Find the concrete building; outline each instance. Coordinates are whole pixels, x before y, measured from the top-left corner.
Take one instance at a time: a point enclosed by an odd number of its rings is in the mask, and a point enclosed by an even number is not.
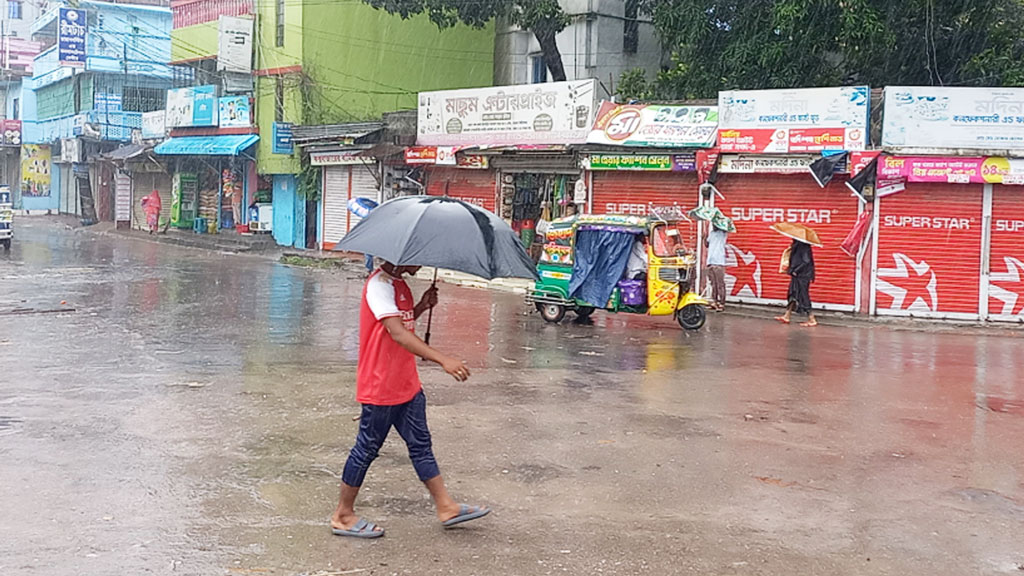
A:
[[[571,24],[557,36],[557,42],[562,58],[567,80],[595,78],[599,81],[599,98],[608,98],[612,95],[622,73],[641,67],[652,77],[662,65],[664,52],[651,22],[637,12],[637,0],[560,0],[561,7],[571,18]],[[532,33],[513,26],[499,24],[496,35],[494,85],[537,83],[550,81],[550,76],[540,46]]]

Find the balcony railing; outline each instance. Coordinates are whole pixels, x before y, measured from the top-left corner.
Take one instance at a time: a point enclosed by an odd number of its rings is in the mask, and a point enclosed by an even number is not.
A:
[[[173,28],[176,29],[218,20],[220,15],[231,16],[237,16],[253,14],[253,0],[172,0],[171,5],[173,20]]]

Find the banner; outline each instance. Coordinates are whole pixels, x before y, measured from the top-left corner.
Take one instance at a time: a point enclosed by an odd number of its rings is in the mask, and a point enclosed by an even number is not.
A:
[[[163,139],[166,135],[166,127],[165,123],[166,117],[166,110],[160,110],[158,111],[142,113],[142,118],[141,135],[143,139]]]
[[[492,146],[526,144],[579,144],[585,142],[593,122],[595,108],[596,80],[590,80],[430,92],[420,92],[418,99],[418,128],[417,145],[449,146],[470,145]]]
[[[899,148],[1001,150],[1024,150],[1024,88],[953,88],[931,87],[886,87],[884,96],[885,110],[881,145],[886,148]]]
[[[217,70],[242,73],[248,74],[252,72],[252,65],[253,19],[221,15],[219,21],[219,40],[217,60]]]
[[[219,115],[219,126],[224,127],[240,126],[247,127],[252,125],[250,103],[248,96],[229,96],[218,99]]]
[[[0,119],[0,145],[9,146],[20,147],[22,143],[22,123],[20,120]]]
[[[583,158],[583,169],[597,171],[612,170],[667,171],[688,172],[696,171],[696,160],[694,155],[622,154],[591,154]]]
[[[49,145],[31,145],[27,144],[22,147],[21,164],[21,192],[23,197],[50,197],[51,167],[51,151]]]
[[[912,183],[953,183],[960,184],[983,183],[1014,185],[1024,185],[1024,159],[1011,159],[1000,157],[907,157],[885,156],[879,164],[878,171],[879,178],[890,180],[900,180]]]
[[[76,67],[85,67],[87,57],[86,52],[87,16],[86,11],[76,8],[70,8],[60,7],[58,15],[57,31],[58,59],[61,66]]]
[[[800,174],[808,173],[811,165],[817,157],[809,155],[766,156],[754,155],[722,155],[720,159],[719,172],[724,173],[739,173]],[[836,172],[846,172],[846,162],[840,162],[835,168]]]
[[[168,89],[167,94],[166,128],[218,126],[218,109],[216,95],[216,86],[208,85],[175,89]]]
[[[587,143],[641,147],[659,147],[666,148],[685,147],[706,148],[714,145],[718,126],[718,107],[711,106],[620,105],[610,102],[602,102],[596,121],[587,139]]]
[[[809,153],[830,150],[863,150],[867,147],[870,96],[870,89],[866,86],[795,89],[789,90],[728,91],[719,93],[719,145],[722,152],[781,153]]]

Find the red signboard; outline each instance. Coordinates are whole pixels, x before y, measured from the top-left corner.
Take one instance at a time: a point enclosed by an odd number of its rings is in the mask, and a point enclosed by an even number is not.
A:
[[[803,175],[723,174],[715,185],[726,196],[715,204],[736,223],[737,232],[728,236],[726,282],[729,298],[736,301],[756,303],[772,303],[785,302],[790,278],[779,271],[781,255],[792,241],[769,228],[774,222],[798,222],[806,225],[818,232],[825,246],[813,250],[816,267],[816,279],[811,288],[811,298],[815,304],[843,310],[852,310],[856,302],[856,261],[841,251],[840,244],[855,224],[858,214],[858,200],[851,196],[842,178],[838,176],[824,189],[819,188],[810,177]]]
[[[1019,188],[995,186],[993,191],[991,227],[991,240],[988,290],[989,294],[988,310],[990,318],[994,320],[1024,321],[1024,197]]]
[[[22,124],[20,120],[0,119],[0,145],[7,146],[21,146],[22,142]]]
[[[405,148],[405,160],[406,164],[435,164],[437,161],[437,147],[431,146],[413,146]]]
[[[879,218],[877,270],[875,284],[877,313],[882,314],[896,314],[941,317],[970,317],[978,315],[981,247],[982,239],[982,185],[908,184],[905,192],[882,199]]]

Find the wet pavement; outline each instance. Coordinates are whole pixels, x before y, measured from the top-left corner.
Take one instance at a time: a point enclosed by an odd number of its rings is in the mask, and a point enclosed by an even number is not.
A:
[[[397,436],[391,439],[370,471],[358,511],[389,531],[381,541],[361,542],[331,536],[327,526],[341,470],[356,428],[353,393],[361,280],[353,273],[292,268],[257,257],[214,253],[73,230],[47,219],[20,219],[14,250],[0,265],[0,574],[456,575],[633,574],[795,575],[820,574],[1023,574],[1024,566],[1024,340],[1008,330],[982,337],[947,331],[894,331],[882,326],[821,326],[813,331],[740,316],[713,316],[699,333],[684,333],[668,319],[595,314],[595,325],[547,325],[514,295],[445,285],[433,332],[436,346],[463,356],[475,373],[470,382],[458,384],[434,367],[422,366],[437,456],[455,497],[495,508],[490,518],[442,532]]]

